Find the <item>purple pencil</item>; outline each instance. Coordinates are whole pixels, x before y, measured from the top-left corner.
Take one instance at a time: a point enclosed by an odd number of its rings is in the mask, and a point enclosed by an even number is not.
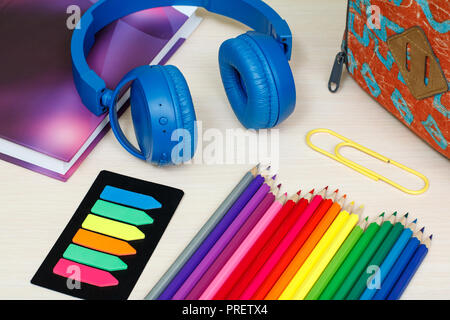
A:
[[[275,198],[282,184],[278,184],[277,188],[272,188],[272,191],[267,194],[244,224],[239,230],[214,262],[204,274],[187,296],[185,300],[198,300],[198,299],[227,261],[258,222],[270,206],[275,200]]]
[[[275,177],[273,178],[263,184],[236,217],[206,255],[187,278],[172,298],[174,300],[184,300],[186,297],[215,260],[234,236],[270,190]]]
[[[195,252],[178,272],[176,275],[167,286],[163,292],[159,295],[158,300],[170,300],[176,292],[192,272],[205,256],[217,240],[224,232],[231,223],[261,186],[264,182],[264,177],[258,174],[252,181],[235,202]]]

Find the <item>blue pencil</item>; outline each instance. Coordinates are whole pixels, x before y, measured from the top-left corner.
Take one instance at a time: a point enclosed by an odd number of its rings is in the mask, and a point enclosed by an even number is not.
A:
[[[417,220],[415,220],[411,223],[404,229],[399,237],[380,266],[375,275],[375,277],[379,277],[380,288],[381,288],[386,277],[389,273],[392,267],[402,252],[408,242],[411,238],[416,227]],[[360,298],[360,300],[371,300],[377,291],[379,289],[367,286]]]
[[[376,293],[372,300],[385,300],[386,298],[401,275],[402,272],[405,268],[418,247],[422,238],[423,232],[423,228],[422,230],[417,231],[410,240],[392,268],[390,273],[388,274],[381,287]]]
[[[429,238],[425,239],[421,245],[418,248],[405,269],[397,282],[393,288],[387,299],[388,300],[395,300],[399,299],[409,283],[427,254],[430,246],[431,245],[432,235]]]

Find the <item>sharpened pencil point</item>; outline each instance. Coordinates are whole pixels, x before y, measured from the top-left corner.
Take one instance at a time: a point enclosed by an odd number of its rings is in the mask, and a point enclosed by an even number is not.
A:
[[[420,229],[420,233],[421,231],[423,234],[425,227],[422,227],[422,229]]]
[[[380,217],[384,217],[385,216],[385,212],[383,212],[383,213],[378,216]]]
[[[337,189],[332,193],[338,193],[339,191],[339,189]]]
[[[301,191],[300,189],[297,193],[297,195],[299,195],[300,197],[301,193]]]
[[[417,217],[413,222],[413,223],[417,223]]]
[[[272,180],[275,180],[277,176],[277,174],[275,174],[272,178]]]
[[[409,215],[409,213],[406,213],[404,216],[406,219]]]
[[[432,233],[429,237],[430,241],[431,239],[432,241],[433,235]]]
[[[314,190],[316,189],[312,189],[309,193],[314,194]]]
[[[281,183],[277,185],[277,188],[280,189],[282,185]]]
[[[328,190],[328,186],[327,186],[323,189]]]
[[[284,195],[285,196],[287,197],[287,192],[285,192]]]
[[[391,215],[396,216],[397,216],[397,211],[396,211]]]
[[[367,216],[365,219],[365,221],[368,221],[369,217]]]
[[[355,203],[353,200],[350,204],[350,205],[354,205]]]
[[[346,199],[347,195],[345,194],[344,193],[343,198]]]

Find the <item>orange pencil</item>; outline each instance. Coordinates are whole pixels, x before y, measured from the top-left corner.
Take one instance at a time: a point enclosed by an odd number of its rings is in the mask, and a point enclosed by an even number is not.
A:
[[[312,189],[306,196],[300,199],[289,214],[279,225],[274,232],[271,233],[264,241],[259,248],[253,252],[256,256],[251,259],[247,267],[241,268],[239,280],[235,281],[232,288],[225,297],[219,295],[213,298],[215,299],[238,300],[241,295],[264,264],[281,241],[297,220],[302,215],[309,204],[314,192]]]
[[[315,227],[321,219],[331,207],[336,197],[338,190],[336,190],[331,196],[322,201],[322,202],[308,221],[302,229],[297,235],[292,243],[288,247],[270,273],[258,288],[252,297],[252,300],[262,300],[268,293],[279,278],[292,259],[300,248],[302,244],[311,233],[314,228],[308,227],[312,225]],[[298,241],[299,238],[304,238],[303,242]]]
[[[269,300],[275,300],[279,297],[316,245],[341,210],[345,201],[346,195],[344,195],[337,201],[335,201],[322,217],[315,216],[316,219],[304,227],[305,235],[300,234],[294,242],[292,246],[292,250],[288,250],[289,254],[283,260],[284,264],[279,266],[283,268],[283,270],[281,275],[264,299]]]

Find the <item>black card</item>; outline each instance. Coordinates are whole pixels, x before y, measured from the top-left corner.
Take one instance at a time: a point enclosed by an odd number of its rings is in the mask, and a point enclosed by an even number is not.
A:
[[[127,299],[164,232],[184,194],[182,190],[129,177],[102,170],[59,238],[32,279],[31,283],[53,290],[84,299]]]

